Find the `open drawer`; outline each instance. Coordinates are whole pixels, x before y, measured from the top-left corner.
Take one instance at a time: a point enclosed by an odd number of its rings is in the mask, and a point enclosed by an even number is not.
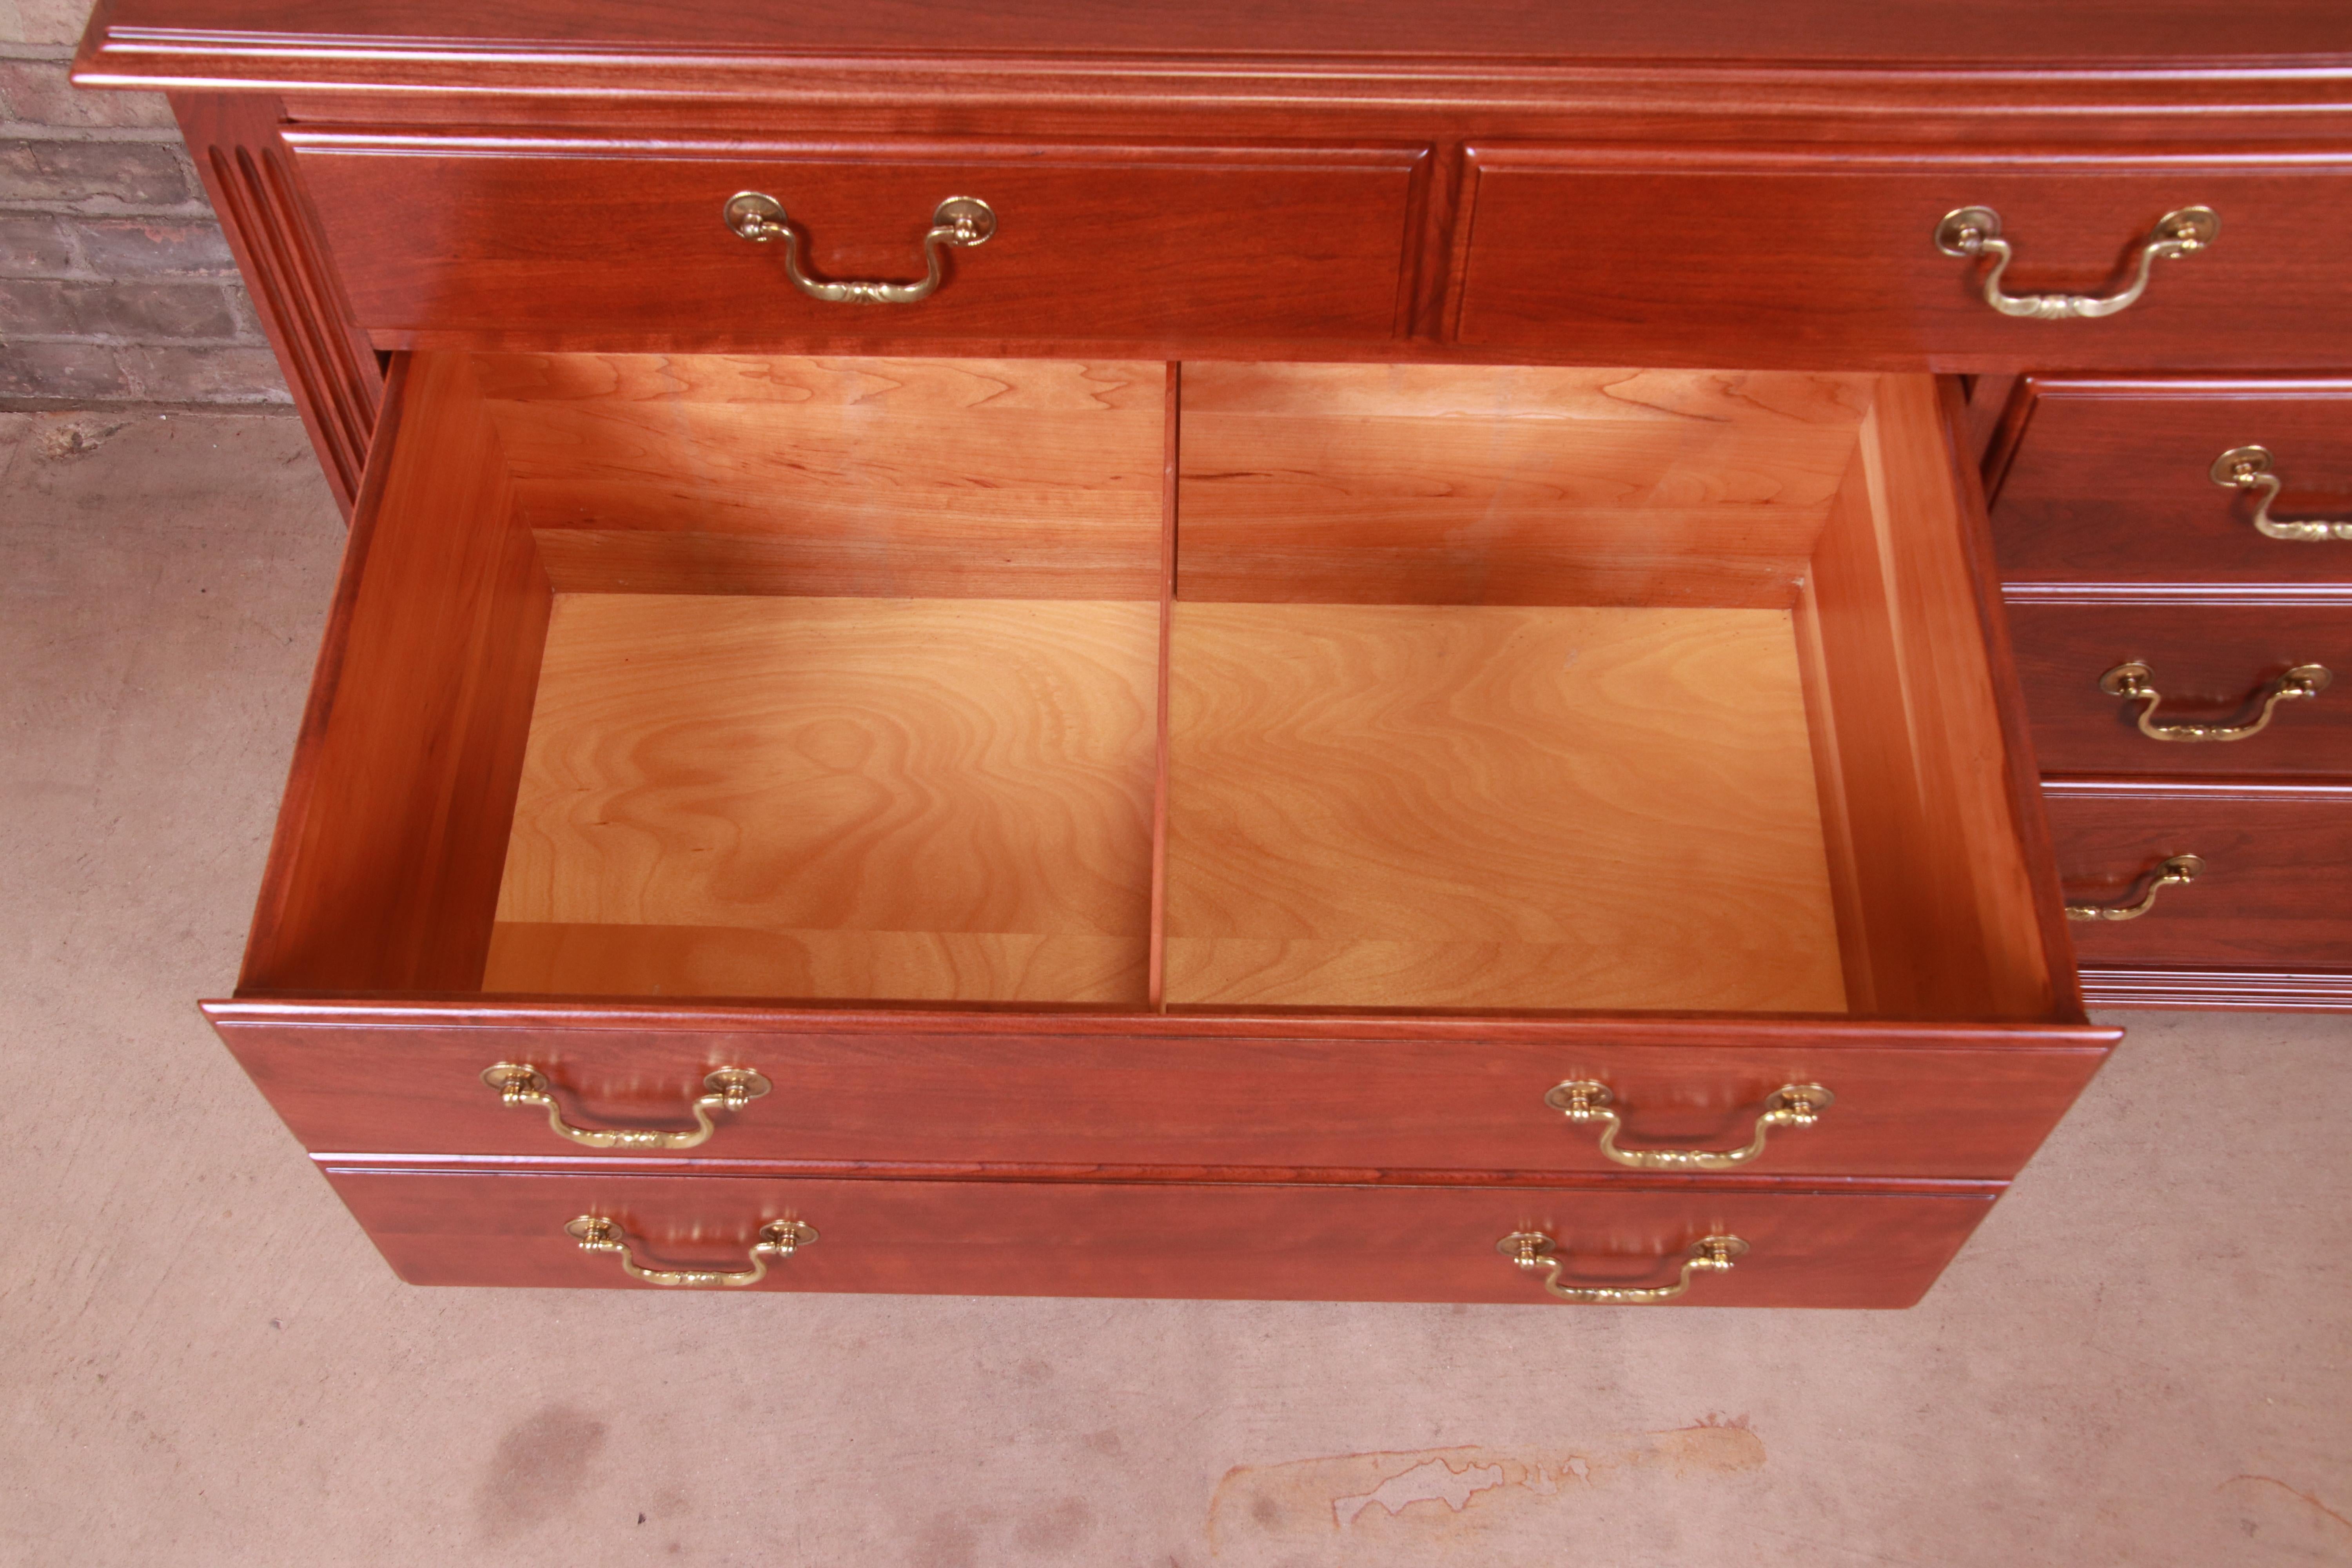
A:
[[[1556,1084],[1613,1081],[1626,1142],[1744,1140],[1764,1100],[1847,1064],[1871,1088],[1738,1168],[2000,1179],[2015,1171],[2114,1038],[2084,1024],[2006,664],[1985,611],[1982,525],[1927,376],[1466,368],[449,353],[398,361],[237,997],[208,1011],[311,1150],[587,1156],[510,1102],[630,1134],[587,1147],[740,1159],[1608,1170],[1591,1131],[1563,1130]],[[753,1067],[776,1092],[689,1111],[708,1072]]]

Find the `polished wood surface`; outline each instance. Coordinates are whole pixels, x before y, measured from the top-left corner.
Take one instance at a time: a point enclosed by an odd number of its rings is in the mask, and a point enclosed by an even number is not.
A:
[[[2202,971],[2234,966],[2261,970],[2303,966],[2352,972],[2352,784],[2293,785],[2220,781],[2053,780],[2046,787],[2061,874],[2071,900],[2114,903],[2132,895],[2156,866],[2169,855],[2196,854],[2206,867],[2193,885],[2164,890],[2149,914],[2127,922],[2076,922],[2073,928],[2075,948],[2085,966],[2179,965]]]
[[[241,984],[263,988],[436,991],[478,984],[531,708],[551,596],[528,532],[513,523],[505,463],[467,363],[457,357],[425,357],[401,369],[387,401],[385,441],[360,501],[257,909]]]
[[[550,626],[483,989],[561,994],[810,996],[976,1002],[1145,1002],[1160,608],[1153,603],[562,595]]]
[[[1539,1173],[1620,1172],[1598,1152],[1596,1130],[1571,1128],[1541,1097],[1570,1078],[1607,1081],[1622,1106],[1625,1147],[1737,1148],[1747,1142],[1764,1098],[1786,1083],[1822,1082],[1839,1100],[1813,1129],[1777,1132],[1746,1175],[2002,1179],[2018,1170],[2102,1060],[2115,1032],[2084,1027],[1916,1028],[1900,1034],[1844,1023],[1650,1019],[1207,1020],[1062,1016],[847,1015],[755,1009],[583,1015],[541,1005],[386,1008],[211,1003],[213,1022],[305,1148],[344,1155],[423,1151],[522,1160],[614,1159],[562,1142],[538,1112],[505,1109],[478,1075],[497,1060],[530,1061],[549,1075],[572,1121],[588,1126],[677,1127],[712,1067],[748,1065],[773,1079],[776,1091],[730,1114],[689,1158],[699,1163],[752,1161],[822,1174],[894,1162],[910,1167],[1015,1167],[1103,1180],[1223,1170],[1240,1179],[1502,1181]]]
[[[1789,606],[1853,448],[1871,377],[1403,365],[1204,363],[1189,367],[1185,385],[1180,598],[1232,601],[1501,605]]]
[[[2010,611],[2037,754],[2053,773],[2180,775],[2209,774],[2352,775],[2352,602],[2298,605],[2079,603],[2016,603]],[[2102,673],[2126,661],[2145,662],[2163,699],[2156,722],[2243,723],[2258,713],[2264,686],[2293,667],[2318,663],[2334,672],[2336,683],[2315,698],[2282,703],[2264,731],[2236,742],[2166,742],[2148,738],[2136,727],[2144,703],[2126,703],[2099,689]]]
[[[2299,542],[2268,539],[2252,527],[2256,498],[2214,485],[2209,473],[2214,459],[2231,449],[2257,444],[2272,450],[2284,491],[2272,509],[2278,519],[2352,520],[2352,382],[2145,380],[2031,377],[2012,450],[2003,463],[1994,515],[2002,576],[2009,584],[2216,585],[2231,597],[2261,597],[2265,587],[2292,584],[2352,586],[2352,542]]]
[[[2038,806],[2031,795],[2032,763],[2004,695],[2011,684],[2003,642],[1990,620],[1992,590],[1981,509],[1956,452],[1957,414],[1927,377],[1882,377],[1818,547],[1796,620],[1841,926],[1849,1005],[1857,1013],[1890,1017],[2034,1017],[2074,1005],[2060,970],[2056,890],[2041,862]]]
[[[1165,365],[1136,363],[532,354],[476,357],[488,417],[499,435],[522,521],[532,528],[555,591],[1157,600],[1160,595]]]
[[[1418,200],[1424,148],[1134,147],[971,142],[847,145],[834,138],[763,146],[734,137],[697,147],[690,138],[528,142],[295,130],[288,141],[341,268],[358,321],[371,328],[405,331],[545,327],[740,334],[751,321],[766,333],[1081,338],[1218,335],[1381,340],[1397,336],[1409,299],[1408,219]],[[1000,226],[984,245],[948,250],[948,279],[929,299],[899,307],[811,300],[786,280],[781,243],[746,243],[721,218],[726,201],[745,189],[776,196],[803,235],[802,266],[819,279],[910,280],[925,275],[921,240],[940,201],[961,194],[987,201]],[[546,209],[563,215],[555,222],[512,221]]]
[[[1787,612],[1331,605],[1213,605],[1179,599],[1171,658],[1168,984],[1170,1004],[1644,1008],[1837,1013],[1844,1003],[1795,652]]]
[[[2352,310],[2336,279],[2352,244],[2352,163],[2298,159],[2271,169],[2189,159],[1917,161],[1902,156],[1843,156],[1832,172],[1804,153],[1772,158],[1690,151],[1499,146],[1475,149],[1455,265],[1455,334],[1465,345],[1541,349],[1573,344],[1579,355],[1618,363],[1723,363],[1761,367],[2012,369],[2054,361],[2073,367],[2275,369],[2339,365]],[[2002,317],[1981,300],[1983,263],[1942,256],[1933,239],[1943,215],[1968,205],[1994,207],[2019,255],[2003,281],[2008,292],[2104,293],[2164,213],[2198,204],[2222,214],[2222,234],[2205,253],[2159,264],[2143,300],[2109,319],[2051,321]]]
[[[348,520],[356,503],[384,393],[384,374],[345,297],[339,275],[282,141],[276,105],[267,99],[181,93],[171,100],[192,161],[247,284],[247,295],[286,374],[289,390],[309,432],[331,492]]]
[[[1543,1229],[1573,1261],[1562,1283],[1646,1286],[1672,1282],[1691,1243],[1713,1232],[1738,1234],[1752,1248],[1729,1274],[1698,1277],[1683,1305],[1900,1308],[1916,1302],[1990,1205],[1989,1195],[1750,1194],[1700,1190],[1537,1190],[800,1181],[634,1175],[404,1173],[329,1167],[329,1177],[401,1277],[412,1283],[651,1289],[625,1279],[614,1257],[584,1254],[562,1227],[583,1213],[614,1219],[656,1265],[740,1268],[761,1223],[788,1216],[814,1226],[819,1239],[772,1268],[757,1290],[1473,1302],[1569,1307],[1495,1250],[1496,1240],[1517,1230]]]

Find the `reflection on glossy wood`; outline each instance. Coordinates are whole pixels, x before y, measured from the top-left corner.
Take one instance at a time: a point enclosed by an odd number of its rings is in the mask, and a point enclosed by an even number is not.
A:
[[[694,356],[516,355],[478,357],[488,414],[509,457],[518,509],[536,530],[556,592],[800,594],[820,595],[1157,598],[1165,366],[1150,363]]]
[[[1168,1001],[1176,1004],[1660,1007],[1836,1012],[1843,1004],[1802,700],[1786,612],[1207,604],[1178,602],[1171,654]]]
[[[551,623],[499,908],[500,925],[667,927],[625,962],[612,960],[614,943],[561,931],[501,931],[488,988],[609,994],[625,979],[650,994],[814,994],[974,1001],[1142,1001],[1148,933],[1158,607],[1151,603],[563,595]],[[712,926],[769,933],[764,940],[695,933]]]
[[[1181,598],[1204,600],[1788,606],[1853,446],[1870,377],[1416,366],[1201,364],[1185,375]]]

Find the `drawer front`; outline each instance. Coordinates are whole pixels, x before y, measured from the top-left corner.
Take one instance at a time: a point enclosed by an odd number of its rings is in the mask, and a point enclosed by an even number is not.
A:
[[[2352,774],[2352,605],[2104,605],[2011,604],[2011,635],[2041,767],[2053,774]],[[2315,664],[2330,671],[2333,684],[2315,697],[2279,701],[2265,729],[2239,740],[2160,742],[2141,731],[2138,721],[2150,705],[2103,690],[2102,677],[2127,662],[2146,666],[2145,682],[2160,695],[2149,722],[2158,728],[2179,725],[2242,726],[2258,720],[2270,692],[2290,669]]]
[[[1768,1129],[1762,1152],[1735,1168],[1765,1173],[2002,1179],[2019,1169],[2097,1068],[2112,1035],[2094,1028],[2022,1033],[2009,1046],[1963,1031],[1906,1026],[1927,1045],[1895,1047],[1864,1026],[1754,1031],[1624,1023],[1511,1028],[1517,1038],[1298,1038],[1267,1027],[1243,1038],[1150,1035],[1129,1022],[1078,1021],[1068,1033],[988,1032],[932,1020],[824,1033],[805,1013],[762,1026],[748,1010],[645,1025],[509,1009],[500,1024],[435,1017],[431,1009],[339,1016],[270,1005],[226,1003],[209,1008],[223,1037],[300,1141],[312,1151],[551,1157],[635,1155],[779,1162],[1461,1172],[1623,1172],[1600,1151],[1601,1120],[1571,1124],[1545,1095],[1568,1080],[1606,1084],[1623,1150],[1740,1150],[1754,1139],[1769,1096],[1785,1085],[1821,1084],[1836,1098],[1812,1126]],[[713,1111],[714,1133],[690,1150],[583,1147],[552,1130],[544,1105],[509,1107],[481,1075],[501,1061],[537,1068],[567,1123],[584,1129],[695,1130],[692,1104],[717,1067],[752,1068],[774,1087],[739,1110]]]
[[[642,1267],[745,1271],[762,1225],[793,1219],[817,1234],[748,1289],[938,1294],[1551,1303],[1540,1272],[1524,1272],[1496,1247],[1516,1232],[1553,1237],[1564,1285],[1648,1289],[1674,1283],[1694,1243],[1712,1235],[1736,1236],[1749,1247],[1727,1273],[1699,1272],[1676,1305],[1901,1308],[1917,1300],[1990,1206],[1990,1195],[1759,1194],[1706,1192],[1019,1184],[400,1172],[342,1167],[327,1173],[400,1276],[410,1283],[653,1289],[625,1275],[619,1255],[585,1252],[563,1228],[583,1215],[612,1221]]]
[[[1159,340],[1208,336],[1385,340],[1397,334],[1409,223],[1423,150],[1009,147],[625,149],[607,142],[476,143],[450,138],[295,132],[287,137],[361,325],[384,332],[520,333],[613,343],[666,336],[716,346],[812,337]],[[812,300],[787,280],[785,245],[743,240],[722,219],[729,198],[748,189],[773,195],[800,234],[800,264],[817,279],[912,281],[925,277],[923,237],[946,197],[980,197],[995,215],[996,232],[971,248],[944,247],[946,279],[927,300],[890,304]]]
[[[1992,521],[2001,578],[2011,583],[2338,584],[2352,582],[2352,539],[2315,541],[2268,538],[2253,525],[2261,492],[2215,483],[2215,459],[2250,445],[2268,450],[2281,489],[2270,510],[2278,520],[2352,521],[2352,384],[2211,384],[2038,381],[2029,386],[2025,422],[1993,507]]]
[[[1458,285],[1458,339],[1468,345],[1579,352],[1590,363],[2011,369],[2056,362],[2086,368],[2337,366],[2352,354],[2352,298],[2341,287],[2341,258],[2352,246],[2352,167],[2249,168],[2181,161],[1937,163],[1854,155],[1833,172],[1802,172],[1794,161],[1510,146],[1475,150]],[[2199,205],[2218,212],[2221,228],[2210,249],[2157,264],[2143,298],[2105,319],[2032,320],[1999,314],[1982,296],[1989,262],[1942,254],[1935,237],[1944,216],[1967,205],[1993,208],[2016,254],[2002,284],[2008,293],[2108,294],[2165,214]]]
[[[2160,889],[2147,913],[2132,921],[2069,922],[2084,966],[2150,964],[2279,969],[2352,967],[2352,785],[2301,789],[2217,785],[2140,786],[2061,783],[2047,786],[2047,797],[2063,881],[2070,900],[2107,905],[2136,900],[2160,862],[2171,856],[2197,855],[2204,867],[2192,884]]]

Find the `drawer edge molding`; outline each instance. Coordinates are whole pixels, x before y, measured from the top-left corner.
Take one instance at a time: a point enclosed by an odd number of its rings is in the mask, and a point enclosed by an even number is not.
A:
[[[2221,1009],[2273,1012],[2352,1012],[2352,972],[2319,972],[2084,967],[2081,972],[2086,1000],[2095,1007],[2125,1009]]]

